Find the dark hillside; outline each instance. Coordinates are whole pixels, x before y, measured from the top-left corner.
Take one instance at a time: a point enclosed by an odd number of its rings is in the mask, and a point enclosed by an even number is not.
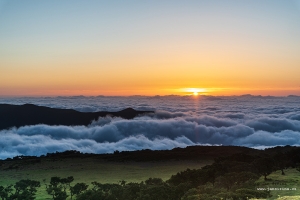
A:
[[[44,124],[51,125],[86,125],[90,124],[92,120],[96,120],[100,117],[104,117],[108,115],[114,117],[120,117],[126,119],[131,119],[139,115],[151,112],[153,111],[137,111],[131,108],[116,112],[81,112],[70,109],[62,109],[52,108],[41,106],[37,106],[32,104],[16,105],[4,104],[0,104],[0,130],[5,129],[12,127],[18,127],[28,125]]]
[[[255,156],[260,155],[266,152],[263,150],[259,150],[245,147],[233,146],[189,146],[185,148],[175,148],[171,150],[151,150],[147,149],[134,151],[121,151],[123,152],[116,151],[112,154],[95,154],[83,153],[73,150],[63,152],[49,153],[40,157],[41,158],[61,159],[62,158],[81,158],[79,159],[87,158],[91,158],[109,161],[119,162],[134,161],[138,162],[167,161],[173,160],[174,161],[190,161],[209,160],[213,160],[220,157],[226,158],[235,155],[244,155]],[[18,156],[13,159],[19,160],[20,157],[23,161],[27,159],[34,159],[39,158],[34,156]],[[11,160],[10,158],[6,160]]]
[[[125,161],[129,160],[140,161],[153,161],[176,160],[193,160],[214,159],[220,157],[227,157],[236,154],[258,155],[264,151],[262,151],[245,147],[233,146],[189,146],[185,148],[175,148],[171,150],[158,150],[154,151],[150,150],[130,151],[117,152],[116,150],[114,154],[106,154],[105,157],[106,159],[116,161]]]

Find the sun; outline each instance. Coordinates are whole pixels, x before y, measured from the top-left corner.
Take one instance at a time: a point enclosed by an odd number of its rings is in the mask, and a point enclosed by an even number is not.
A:
[[[193,96],[197,96],[201,94],[203,94],[207,92],[206,88],[182,88],[182,91],[186,93],[192,94]]]

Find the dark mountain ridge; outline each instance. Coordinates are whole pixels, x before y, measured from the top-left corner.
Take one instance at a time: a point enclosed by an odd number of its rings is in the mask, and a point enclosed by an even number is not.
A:
[[[18,105],[4,104],[0,104],[0,130],[9,128],[14,127],[19,127],[29,125],[43,124],[52,125],[89,125],[92,120],[96,120],[100,117],[110,116],[115,117],[120,117],[126,119],[132,119],[136,116],[154,112],[152,111],[139,111],[129,108],[116,112],[103,112],[105,111],[97,112],[81,112],[71,109],[65,109],[51,108],[43,106],[39,106],[31,104]]]
[[[211,160],[223,158],[228,159],[231,157],[235,159],[247,159],[247,155],[253,158],[258,157],[272,157],[280,155],[284,155],[286,157],[290,156],[290,159],[299,159],[300,147],[292,146],[286,145],[288,146],[279,146],[271,148],[265,149],[260,150],[247,147],[239,146],[188,146],[184,148],[179,148],[179,147],[169,150],[153,150],[147,149],[132,151],[119,151],[117,150],[112,153],[99,154],[89,153],[84,153],[74,150],[70,150],[62,152],[47,153],[47,155],[35,156],[24,156],[22,155],[14,157],[13,160],[21,160],[41,158],[51,158],[56,159],[65,158],[88,158],[103,159],[107,161],[123,162],[130,161],[142,162],[165,161],[188,161]],[[8,157],[7,161],[11,161],[12,159]]]

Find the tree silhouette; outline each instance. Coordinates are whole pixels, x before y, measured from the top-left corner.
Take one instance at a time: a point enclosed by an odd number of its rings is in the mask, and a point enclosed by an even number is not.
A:
[[[37,191],[37,188],[40,187],[40,183],[41,182],[27,179],[25,180],[21,180],[15,183],[15,185],[10,185],[6,187],[2,186],[0,186],[0,196],[2,200],[33,200],[35,199],[35,195]]]
[[[15,183],[14,187],[15,189],[15,193],[10,197],[11,199],[20,200],[31,200],[35,199],[35,193],[37,192],[37,188],[40,187],[40,183],[41,182],[37,181],[27,179],[25,180],[21,180]]]
[[[264,176],[264,177],[265,182],[267,180],[267,176],[272,173],[275,168],[275,163],[273,159],[268,157],[261,157],[263,158],[259,158],[255,160],[254,159],[253,165],[255,166],[256,172],[260,175]]]
[[[75,179],[72,177],[62,178],[58,177],[54,176],[56,177],[51,177],[50,184],[48,185],[46,185],[46,190],[49,195],[52,195],[53,200],[65,200],[68,196],[66,192],[67,185],[68,186],[70,186],[70,183]]]
[[[71,200],[73,199],[71,198],[75,195],[78,195],[82,193],[83,191],[87,190],[88,186],[87,184],[83,183],[77,183],[73,186],[70,186],[70,190],[71,196],[70,194]]]
[[[6,187],[2,186],[0,186],[0,196],[2,199],[3,200],[7,200],[10,195],[11,195],[13,190],[12,187],[14,185],[10,185]]]

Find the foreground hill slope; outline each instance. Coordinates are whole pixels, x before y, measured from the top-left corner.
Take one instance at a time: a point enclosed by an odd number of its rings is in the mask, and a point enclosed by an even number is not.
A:
[[[96,120],[100,117],[104,117],[108,115],[115,117],[120,117],[126,119],[131,119],[139,115],[149,113],[153,111],[139,111],[129,108],[116,112],[80,112],[75,110],[69,109],[64,109],[52,108],[30,104],[18,105],[0,104],[0,130],[5,129],[12,127],[18,127],[28,125],[44,124],[51,125],[86,125],[90,124],[92,120]]]
[[[72,188],[75,184],[84,183],[90,186],[84,195],[95,194],[104,188],[108,195],[119,195],[118,199],[130,200],[145,199],[150,195],[147,199],[186,200],[191,198],[212,200],[217,199],[276,199],[280,196],[286,197],[278,199],[298,199],[298,193],[299,169],[295,168],[300,161],[299,156],[300,147],[286,146],[260,150],[235,146],[190,146],[190,147],[156,151],[148,150],[115,152],[111,154],[95,154],[81,153],[77,151],[70,151],[50,153],[39,157],[33,156],[18,156],[4,160],[0,160],[0,187],[17,183],[17,181],[31,179],[47,184],[51,183],[52,178],[63,180],[67,177],[73,177]],[[41,184],[36,194],[37,199],[52,199],[46,189],[45,185]],[[278,188],[278,190],[266,191],[260,190],[256,188]],[[76,196],[78,200],[91,198]],[[98,189],[93,186],[93,182],[98,185]],[[283,169],[286,175],[281,175]],[[128,196],[131,190],[133,196]],[[66,195],[70,195],[69,188]],[[95,199],[101,199],[97,195]]]

